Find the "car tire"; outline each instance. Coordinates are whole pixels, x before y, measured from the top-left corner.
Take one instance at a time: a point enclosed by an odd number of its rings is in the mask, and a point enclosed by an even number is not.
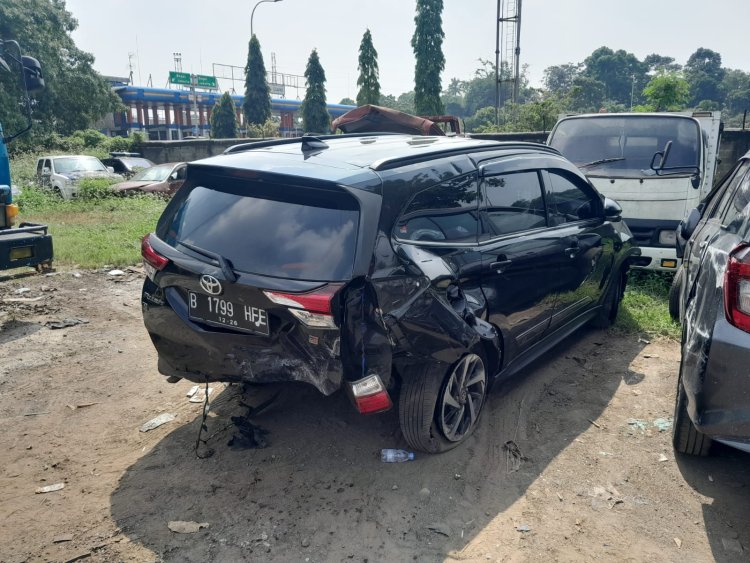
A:
[[[623,295],[624,279],[624,273],[618,272],[611,283],[603,303],[599,311],[592,321],[592,325],[597,328],[607,328],[615,322]]]
[[[681,292],[682,281],[684,276],[682,267],[679,268],[675,275],[669,290],[668,299],[669,312],[671,319],[679,323],[680,317],[680,303],[679,303]]]
[[[696,456],[707,456],[709,452],[712,442],[711,438],[699,432],[691,420],[687,410],[687,403],[686,394],[680,377],[677,388],[673,426],[673,445],[675,450],[680,453]]]
[[[399,404],[399,417],[402,434],[411,448],[428,453],[440,453],[451,449],[461,444],[471,435],[477,426],[486,397],[488,385],[486,362],[481,355],[470,353],[465,355],[451,367],[442,379],[436,378],[427,367],[419,368],[402,382]]]

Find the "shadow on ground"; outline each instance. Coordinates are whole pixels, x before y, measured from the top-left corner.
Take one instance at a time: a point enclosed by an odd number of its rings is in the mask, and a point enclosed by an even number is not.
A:
[[[750,454],[719,444],[714,443],[709,457],[704,458],[682,455],[675,456],[680,471],[686,482],[697,492],[707,498],[701,500],[705,529],[715,561],[719,563],[733,563],[750,560],[750,528],[748,524],[750,501]]]
[[[214,456],[201,461],[192,453],[200,422],[196,420],[173,431],[125,472],[111,498],[111,512],[115,522],[129,537],[169,561],[223,561],[253,559],[268,561],[307,560],[440,560],[467,545],[475,535],[522,496],[548,464],[599,417],[623,379],[637,377],[627,368],[642,347],[634,338],[608,338],[605,332],[590,331],[568,339],[518,378],[493,390],[478,430],[465,445],[439,456],[418,455],[414,463],[382,464],[377,455],[382,447],[405,447],[395,411],[373,417],[358,416],[343,393],[326,398],[303,386],[288,388],[274,406],[253,421],[268,431],[269,448],[233,450],[226,446],[233,429],[222,430],[232,416],[245,411],[238,405],[237,387],[229,387],[216,399],[208,424]],[[210,527],[192,535],[173,534],[166,525],[173,520],[208,522]],[[513,439],[525,458],[517,467],[504,445]]]

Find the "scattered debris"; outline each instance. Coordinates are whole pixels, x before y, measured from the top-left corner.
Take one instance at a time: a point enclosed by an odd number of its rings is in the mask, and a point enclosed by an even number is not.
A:
[[[446,537],[451,537],[451,531],[449,527],[445,524],[441,523],[434,523],[427,526],[427,529],[434,533],[442,535]]]
[[[80,278],[82,277],[81,273],[77,272],[72,272],[71,275],[75,278]]]
[[[115,277],[124,276],[125,272],[122,270],[117,269],[113,269],[108,272],[108,275],[111,276]]]
[[[58,491],[64,489],[65,485],[64,483],[58,483],[56,484],[50,485],[42,487],[37,488],[35,491],[36,494],[40,494]]]
[[[506,472],[509,473],[514,472],[519,470],[522,462],[527,460],[516,443],[511,440],[504,443],[503,449],[506,451]]]
[[[456,480],[460,480],[462,479],[462,475],[458,473],[457,472],[454,476],[455,481]]]
[[[525,525],[516,526],[515,529],[519,532],[524,533],[529,532],[531,531],[531,527],[529,525],[523,524]]]
[[[655,359],[660,357],[659,355],[655,354],[644,354],[643,357],[644,358],[646,359],[655,358]]]
[[[22,416],[36,416],[50,414],[50,411],[38,411],[40,412],[34,412],[26,413]]]
[[[88,552],[83,552],[76,555],[69,559],[65,560],[65,563],[73,563],[80,560],[88,558],[92,555],[90,551]]]
[[[50,329],[61,329],[74,326],[81,324],[86,324],[90,322],[86,319],[71,318],[67,318],[60,321],[47,321],[45,324],[46,327]]]
[[[203,403],[206,399],[206,392],[210,398],[210,396],[215,389],[209,386],[207,390],[199,388],[191,395],[187,395],[190,397],[189,400],[190,403]],[[194,387],[199,387],[198,385]]]
[[[669,461],[669,459],[666,455],[662,454],[661,453],[658,461],[660,462],[664,462]]]
[[[624,503],[624,500],[620,498],[614,498],[610,500],[609,505],[609,510],[613,509],[616,505]]]
[[[73,534],[63,534],[56,536],[52,539],[53,543],[59,543],[71,541],[73,540]]]
[[[31,289],[27,287],[23,287],[18,289],[13,292],[20,295],[27,293],[31,291]]]
[[[659,432],[664,432],[671,428],[673,423],[673,419],[671,418],[658,418],[653,421],[653,426],[658,428]]]
[[[310,546],[310,541],[308,538],[304,538],[303,540],[302,538],[301,545],[302,547],[306,548]]]
[[[172,413],[164,413],[148,421],[141,426],[140,431],[143,432],[147,432],[157,428],[162,425],[172,421],[176,419],[176,415]]]
[[[626,421],[628,425],[632,426],[642,431],[645,431],[648,425],[646,421],[638,419],[631,418]]]
[[[714,480],[712,476],[712,475],[709,474],[708,476],[708,480],[711,482],[714,482]]]
[[[227,445],[233,449],[256,448],[266,448],[268,443],[265,437],[268,433],[266,430],[252,423],[248,418],[234,415],[231,419],[239,433],[232,436]]]
[[[556,493],[558,498],[560,502],[562,502],[564,501],[564,497],[558,492]]]
[[[199,385],[195,385],[190,388],[186,394],[188,398],[192,397],[197,393],[200,388],[200,386]]]
[[[84,403],[75,405],[71,404],[67,404],[66,406],[72,410],[74,410],[88,407],[100,404],[99,402],[90,402],[88,403]]]
[[[8,303],[30,303],[39,301],[43,299],[43,296],[40,296],[32,298],[3,298],[3,302]]]
[[[192,521],[170,521],[168,524],[168,528],[173,532],[183,534],[189,534],[198,532],[200,529],[209,527],[209,523],[199,523]]]
[[[638,343],[642,343],[649,344],[651,343],[651,341],[641,337],[638,338]]]
[[[678,548],[681,548],[682,542],[683,541],[679,538],[675,537],[673,539]]]
[[[587,419],[588,423],[589,422],[596,427],[600,429],[601,429],[601,426],[597,423],[594,421],[590,419]]]
[[[423,487],[419,492],[420,497],[425,498],[429,497],[431,493],[429,489],[427,487]]]

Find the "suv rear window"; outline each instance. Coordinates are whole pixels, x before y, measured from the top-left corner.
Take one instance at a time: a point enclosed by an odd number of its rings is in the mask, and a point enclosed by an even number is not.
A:
[[[349,279],[353,269],[359,219],[359,210],[356,200],[346,192],[279,185],[266,186],[222,179],[219,186],[195,186],[185,193],[180,191],[171,212],[160,221],[160,238],[176,249],[190,253],[189,249],[180,246],[181,241],[222,256],[238,271],[290,279],[320,281],[341,281]]]

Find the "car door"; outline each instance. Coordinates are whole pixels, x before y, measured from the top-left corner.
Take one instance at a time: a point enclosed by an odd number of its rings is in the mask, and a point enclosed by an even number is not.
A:
[[[542,172],[545,188],[545,194],[554,248],[550,259],[556,278],[556,301],[550,324],[551,331],[575,319],[599,302],[606,281],[614,263],[615,252],[622,244],[611,223],[604,221],[601,198],[585,179],[566,169],[548,168]]]
[[[480,248],[483,269],[482,288],[488,304],[488,319],[503,333],[506,363],[541,339],[548,326],[554,304],[555,286],[555,273],[550,259],[558,246],[547,228],[547,218],[540,173],[534,168],[524,168],[523,163],[518,163],[520,168],[506,168],[501,162],[482,167],[482,201],[481,205],[482,229]]]
[[[705,209],[700,221],[687,242],[684,256],[685,262],[684,266],[685,276],[685,297],[689,296],[697,278],[703,256],[711,241],[722,227],[722,218],[730,204],[733,194],[746,176],[750,171],[750,160],[741,160],[733,172],[726,176],[723,183],[714,191],[714,195],[705,204]]]
[[[44,187],[51,187],[51,176],[53,172],[52,163],[51,159],[44,159],[41,174],[41,185]]]

